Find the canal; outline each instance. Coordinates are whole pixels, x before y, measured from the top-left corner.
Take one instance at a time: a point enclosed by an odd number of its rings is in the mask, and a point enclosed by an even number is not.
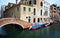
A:
[[[16,28],[12,26],[11,28],[11,25],[9,29],[5,28],[7,29],[2,29],[4,31],[1,32],[0,33],[0,38],[60,38],[60,23],[56,23],[52,25],[47,27],[42,27],[41,29],[37,30],[21,30],[18,28]],[[1,31],[1,27],[0,30]]]

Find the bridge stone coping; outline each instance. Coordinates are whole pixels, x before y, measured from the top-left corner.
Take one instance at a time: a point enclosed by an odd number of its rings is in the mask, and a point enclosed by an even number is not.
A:
[[[21,26],[23,27],[21,28],[28,28],[32,25],[31,24],[22,20],[20,20],[13,18],[3,18],[5,19],[0,19],[0,27],[3,27],[4,25],[11,24],[17,24]]]

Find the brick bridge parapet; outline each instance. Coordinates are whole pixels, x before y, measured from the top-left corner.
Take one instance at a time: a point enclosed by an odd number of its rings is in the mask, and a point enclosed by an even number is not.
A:
[[[2,18],[4,19],[0,19],[0,27],[3,27],[4,25],[11,24],[16,24],[20,25],[23,29],[28,28],[29,28],[31,24],[22,20],[20,20],[13,18]]]

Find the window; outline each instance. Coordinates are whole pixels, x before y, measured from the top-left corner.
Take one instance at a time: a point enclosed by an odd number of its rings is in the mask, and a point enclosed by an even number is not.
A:
[[[23,7],[23,11],[26,11],[26,7]]]
[[[29,2],[30,6],[32,3],[30,0]]]
[[[17,11],[19,11],[19,7],[17,5]]]
[[[45,11],[44,15],[47,16],[48,16],[48,11]]]
[[[42,21],[42,18],[41,19]]]
[[[34,17],[33,21],[35,24],[35,20],[36,20]]]
[[[56,8],[53,9],[56,10]]]
[[[38,17],[38,22],[40,22],[40,19]]]
[[[44,6],[44,11],[45,9],[44,15],[47,16],[48,16],[48,10],[49,12],[48,7]]]
[[[31,8],[29,8],[29,13],[31,10]]]
[[[41,6],[43,6],[43,3],[41,1]]]
[[[36,4],[36,0],[34,0],[34,4]]]
[[[40,15],[42,16],[42,9]]]
[[[44,21],[46,21],[46,18],[44,18]]]
[[[30,17],[28,20],[29,24],[30,22]]]
[[[44,10],[47,11],[48,9],[48,7],[44,6]]]
[[[31,19],[30,15],[28,20],[29,24],[31,20],[30,17]]]
[[[36,9],[34,7],[34,15],[36,15]]]

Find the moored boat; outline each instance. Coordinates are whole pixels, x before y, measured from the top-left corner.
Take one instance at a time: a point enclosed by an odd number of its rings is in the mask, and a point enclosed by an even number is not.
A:
[[[45,26],[49,26],[50,24],[51,23],[46,23]]]
[[[32,30],[37,30],[41,28],[39,27],[41,27],[45,24],[38,23],[40,24],[33,25],[29,28]]]

